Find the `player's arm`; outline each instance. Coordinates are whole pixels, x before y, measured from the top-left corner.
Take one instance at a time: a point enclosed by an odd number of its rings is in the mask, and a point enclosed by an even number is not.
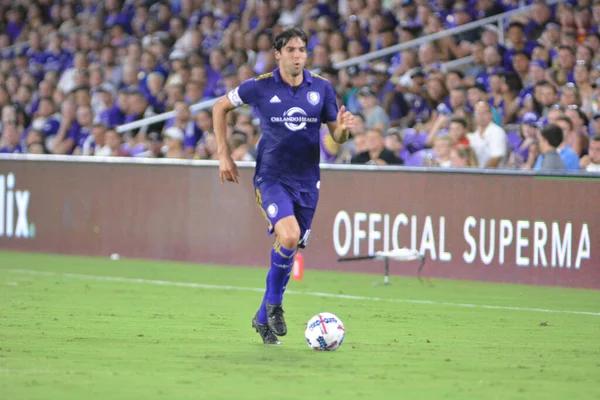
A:
[[[332,136],[335,141],[340,144],[344,143],[348,140],[349,136],[349,132],[353,125],[353,115],[348,111],[346,111],[345,106],[342,106],[339,111],[337,117],[337,121],[331,121],[326,123]]]
[[[215,134],[220,173],[220,179],[222,184],[225,180],[238,183],[238,173],[237,168],[231,156],[229,147],[227,141],[227,113],[236,108],[244,104],[254,104],[259,96],[259,92],[256,87],[256,81],[252,79],[244,82],[239,86],[229,92],[218,100],[213,107],[213,126]]]
[[[337,99],[333,87],[329,83],[325,90],[325,99],[322,117],[326,122],[330,133],[335,142],[341,144],[347,141],[349,137],[349,132],[353,125],[353,115],[342,106],[338,111],[337,106]]]
[[[237,183],[239,174],[236,166],[231,156],[226,134],[227,130],[227,113],[236,108],[227,95],[225,95],[218,100],[213,107],[213,124],[219,161],[220,177],[221,184],[226,180]]]

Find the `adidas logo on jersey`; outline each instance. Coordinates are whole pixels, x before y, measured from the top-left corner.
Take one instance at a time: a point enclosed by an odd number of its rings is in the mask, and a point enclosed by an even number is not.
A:
[[[273,96],[270,100],[270,103],[281,103],[281,101],[277,95]]]

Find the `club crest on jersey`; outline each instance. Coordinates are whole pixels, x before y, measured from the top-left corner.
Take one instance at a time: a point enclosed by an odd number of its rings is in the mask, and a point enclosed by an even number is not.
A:
[[[318,104],[320,100],[320,96],[318,92],[312,91],[310,92],[308,92],[307,97],[308,101],[313,105],[317,105]]]
[[[273,218],[277,215],[278,211],[278,208],[276,204],[274,202],[267,207],[267,212],[270,217]]]

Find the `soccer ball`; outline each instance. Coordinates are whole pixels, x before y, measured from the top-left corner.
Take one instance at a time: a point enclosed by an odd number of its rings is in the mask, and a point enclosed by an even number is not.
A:
[[[345,337],[345,330],[344,325],[340,319],[334,314],[328,312],[324,312],[316,315],[309,320],[305,332],[305,338],[309,347],[316,351],[336,351],[342,344]]]

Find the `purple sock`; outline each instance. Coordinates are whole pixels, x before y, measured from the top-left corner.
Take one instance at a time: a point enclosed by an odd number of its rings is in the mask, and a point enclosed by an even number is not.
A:
[[[285,277],[284,278],[282,289],[282,298],[285,291],[285,290],[289,281],[290,280],[293,267],[294,266],[287,268],[285,273],[286,273]]]
[[[266,301],[268,300],[270,304],[281,304],[282,302],[284,287],[289,280],[289,274],[291,270],[294,258],[295,250],[290,250],[283,247],[276,243],[271,253],[271,266],[267,276],[266,289],[260,309],[257,316],[258,322],[262,324],[267,322],[266,307]]]
[[[258,323],[263,324],[267,323],[267,315],[266,306],[267,294],[269,287],[269,282],[271,273],[270,269],[267,274],[266,281],[266,288],[264,296],[260,307],[258,311],[257,317]]]
[[[284,284],[285,279],[288,275],[289,271],[293,263],[295,250],[287,249],[277,244],[276,244],[271,253],[271,264],[268,288],[267,291],[267,299],[270,304],[281,304]]]

